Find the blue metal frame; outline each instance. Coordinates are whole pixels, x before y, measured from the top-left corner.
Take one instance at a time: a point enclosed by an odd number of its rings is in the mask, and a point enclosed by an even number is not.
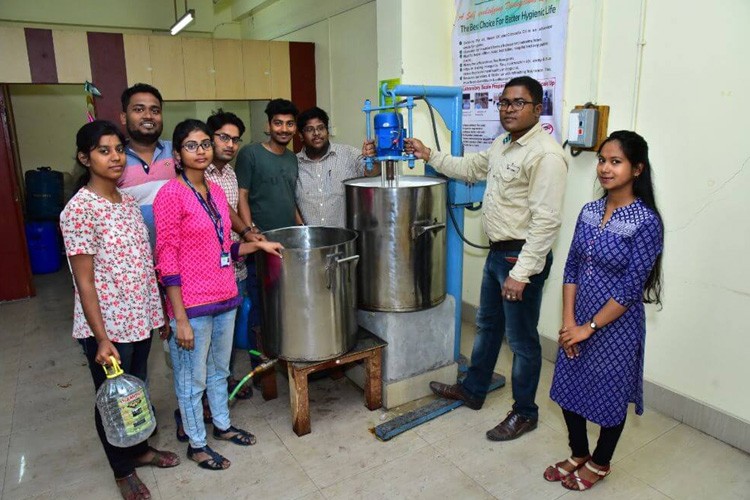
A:
[[[451,134],[451,156],[463,156],[462,137],[462,88],[448,86],[399,85],[389,90],[386,83],[382,85],[380,93],[380,106],[372,107],[370,101],[366,100],[363,109],[366,115],[367,123],[366,127],[367,139],[371,139],[370,115],[372,111],[408,109],[408,121],[407,138],[413,137],[413,110],[415,97],[423,98],[438,112]],[[455,328],[454,359],[458,362],[460,355],[463,255],[463,242],[459,234],[464,232],[464,206],[481,201],[484,193],[485,182],[471,184],[453,179],[448,179],[448,209],[452,214],[457,226],[447,221],[447,253],[446,286],[447,293],[455,298]],[[371,161],[395,160],[408,162],[410,168],[414,167],[414,155],[399,157],[372,158]],[[426,174],[436,176],[437,172],[426,164]],[[406,104],[398,104],[397,97],[406,97]],[[386,97],[391,97],[393,105],[386,105]]]

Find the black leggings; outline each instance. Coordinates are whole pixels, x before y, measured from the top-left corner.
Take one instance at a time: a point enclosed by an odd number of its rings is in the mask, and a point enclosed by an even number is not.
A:
[[[562,409],[568,430],[569,440],[569,445],[572,451],[572,456],[576,458],[584,457],[589,455],[589,446],[586,428],[586,418],[568,410]],[[625,424],[625,418],[619,425],[612,427],[601,427],[599,438],[591,459],[597,466],[608,466],[614,453],[617,444]]]
[[[135,459],[143,455],[149,451],[149,445],[147,440],[127,448],[113,446],[107,440],[100,414],[95,405],[94,409],[96,429],[108,460],[116,479],[121,479],[133,473],[135,469]],[[118,350],[121,360],[121,367],[125,373],[135,376],[145,381],[147,377],[147,364],[151,343],[151,336],[146,339],[131,343],[113,343]],[[89,368],[91,372],[95,391],[103,384],[106,379],[105,373],[101,366],[95,360],[98,344],[92,336],[84,339],[79,339],[88,361]]]

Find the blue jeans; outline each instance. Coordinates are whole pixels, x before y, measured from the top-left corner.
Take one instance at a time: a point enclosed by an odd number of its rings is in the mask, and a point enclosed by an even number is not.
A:
[[[202,394],[206,390],[214,426],[222,430],[231,427],[228,404],[227,379],[229,372],[229,363],[232,347],[235,316],[236,310],[232,310],[214,315],[197,317],[189,320],[194,333],[194,350],[185,350],[176,345],[176,322],[172,319],[171,326],[173,333],[169,341],[175,389],[185,431],[193,448],[206,446],[206,431],[203,419]]]
[[[466,378],[462,384],[464,390],[475,399],[484,400],[488,390],[503,338],[507,336],[508,343],[513,353],[512,376],[513,410],[525,417],[538,418],[538,408],[534,401],[539,380],[541,365],[541,348],[537,327],[540,313],[543,285],[549,274],[552,261],[552,253],[548,254],[544,268],[539,274],[530,277],[530,282],[524,288],[521,301],[506,301],[502,296],[502,286],[518,256],[519,251],[491,251],[486,260],[481,288],[480,303],[476,320],[477,330],[471,357],[471,364]]]

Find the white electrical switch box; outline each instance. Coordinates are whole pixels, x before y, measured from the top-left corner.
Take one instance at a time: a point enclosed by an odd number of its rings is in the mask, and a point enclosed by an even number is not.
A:
[[[598,124],[598,111],[593,108],[582,108],[572,110],[569,117],[568,140],[568,145],[572,147],[583,148],[589,148],[593,147],[596,141],[596,135]]]

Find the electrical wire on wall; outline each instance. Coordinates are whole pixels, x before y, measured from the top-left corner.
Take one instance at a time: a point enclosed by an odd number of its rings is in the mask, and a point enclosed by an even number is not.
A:
[[[460,238],[465,244],[478,249],[486,250],[490,249],[490,246],[479,245],[468,240],[461,230],[451,208],[450,202],[448,202],[447,206],[450,219]],[[414,99],[424,100],[428,107],[430,115],[436,147],[437,151],[441,151],[434,112],[433,108],[427,99],[423,97],[415,97]],[[477,204],[463,207],[471,211],[481,210],[482,204],[481,202]]]

